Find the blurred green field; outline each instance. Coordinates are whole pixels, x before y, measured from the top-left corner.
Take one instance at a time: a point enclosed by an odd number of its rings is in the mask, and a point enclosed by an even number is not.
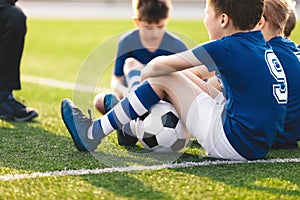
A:
[[[157,157],[146,153],[140,146],[127,148],[118,146],[115,134],[110,135],[98,148],[98,154],[81,153],[77,151],[60,117],[60,103],[63,98],[80,100],[84,99],[86,107],[91,107],[92,98],[96,93],[81,92],[38,84],[23,82],[21,91],[15,93],[18,99],[24,100],[27,105],[37,108],[41,114],[35,121],[28,123],[18,123],[0,120],[0,199],[132,199],[196,199],[300,199],[300,162],[272,163],[258,163],[226,164],[184,168],[126,172],[118,172],[75,176],[64,176],[58,177],[52,176],[11,180],[4,181],[1,177],[9,177],[13,174],[29,174],[35,172],[49,172],[67,170],[115,168],[136,165],[154,165],[166,163],[204,162],[212,160],[205,157],[203,149],[195,142],[184,152],[175,156],[176,160],[171,156],[161,155]],[[130,20],[117,21],[99,20],[33,20],[28,20],[28,30],[22,64],[22,75],[41,77],[69,82],[94,83],[101,87],[109,87],[112,65],[111,57],[115,56],[117,37],[134,26]],[[171,21],[168,28],[186,41],[190,47],[208,40],[208,35],[201,21]],[[293,150],[272,150],[265,159],[273,159],[300,158],[300,148]],[[300,44],[300,26],[299,23],[291,38]],[[81,79],[88,78],[86,74],[91,76],[92,81]],[[94,117],[100,115],[93,110]]]
[[[134,28],[133,22],[129,20],[119,21],[109,21],[89,20],[91,21],[79,20],[72,21],[64,20],[32,20],[28,22],[28,29],[22,66],[22,73],[36,76],[49,77],[56,79],[63,80],[74,81],[76,75],[86,58],[92,50],[103,43],[116,39],[123,33],[130,29]],[[168,29],[174,31],[195,42],[194,43],[207,41],[208,36],[201,21],[170,21]],[[105,51],[114,53],[117,47],[113,44]]]

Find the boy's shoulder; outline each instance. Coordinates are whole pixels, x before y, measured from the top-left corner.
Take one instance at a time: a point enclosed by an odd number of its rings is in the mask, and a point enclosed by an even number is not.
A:
[[[175,39],[180,40],[180,38],[178,36],[171,32],[167,30],[165,30],[165,36]]]
[[[268,43],[269,44],[274,48],[275,45],[275,47],[280,46],[284,48],[284,49],[288,49],[292,51],[293,52],[299,52],[300,50],[296,43],[288,38],[280,37],[282,36],[279,36],[275,37],[269,40]]]
[[[131,30],[130,30],[126,32],[121,35],[120,40],[133,39],[139,38],[139,30],[137,29],[133,29]]]
[[[220,41],[222,41],[220,43],[225,47],[229,47],[232,49],[236,49],[238,52],[241,48],[242,47],[246,47],[246,46],[250,47],[250,45],[253,50],[254,48],[261,49],[268,49],[272,48],[268,45],[261,31],[250,31],[248,32],[239,32],[232,34],[233,35],[223,37]],[[242,48],[247,51],[249,49],[247,48]]]
[[[139,38],[139,29],[133,29],[131,30],[130,30],[122,34],[120,38],[122,40],[128,39],[132,39]],[[180,38],[178,36],[171,32],[167,30],[165,30],[165,38],[175,40],[180,40]]]

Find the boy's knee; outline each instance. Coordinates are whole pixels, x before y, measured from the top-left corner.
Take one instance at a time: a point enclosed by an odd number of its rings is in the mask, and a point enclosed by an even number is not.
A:
[[[125,61],[124,68],[124,73],[127,74],[131,71],[135,69],[140,69],[142,64],[137,60],[135,58],[129,57],[131,58],[127,58]]]
[[[93,102],[94,103],[94,107],[102,114],[105,114],[104,102],[104,98],[106,94],[102,93],[100,93],[96,95]]]

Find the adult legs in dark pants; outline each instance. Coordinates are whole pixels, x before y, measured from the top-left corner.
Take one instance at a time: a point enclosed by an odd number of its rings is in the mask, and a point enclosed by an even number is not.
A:
[[[13,5],[9,5],[0,8],[0,76],[0,118],[4,119],[8,119],[16,121],[29,121],[38,116],[38,112],[33,109],[27,107],[23,104],[14,99],[12,91],[21,89],[20,76],[20,64],[23,51],[25,35],[26,33],[26,17],[20,8]]]

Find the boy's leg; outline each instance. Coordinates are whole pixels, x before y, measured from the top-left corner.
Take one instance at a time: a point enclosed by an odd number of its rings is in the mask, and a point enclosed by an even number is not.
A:
[[[108,94],[103,93],[99,93],[95,96],[94,101],[94,105],[97,110],[103,115],[110,111],[120,100],[117,96],[111,93],[106,93]]]
[[[124,72],[126,83],[130,91],[134,90],[140,83],[141,69],[145,66],[137,60],[133,58],[127,58],[124,65]]]
[[[172,97],[175,99],[168,99],[172,102],[182,102],[179,104],[190,105],[190,104],[202,90],[199,90],[200,87],[206,88],[209,93],[213,96],[215,96],[220,93],[217,93],[215,91],[212,87],[208,86],[201,80],[196,75],[189,71],[182,71],[174,75],[170,75],[166,77],[161,77],[149,79],[150,84],[154,87],[154,83],[160,83],[159,85],[165,86],[164,90],[166,94],[170,94],[174,93],[180,95],[174,96],[165,96],[167,99]],[[118,136],[118,141],[120,145],[135,145],[137,141],[137,137],[132,137],[132,131],[128,123],[125,128],[123,126],[122,131],[119,129],[117,130]],[[136,71],[140,63],[134,59],[130,61],[131,65],[131,71],[127,71],[126,73],[129,74],[132,72]],[[196,91],[194,95],[188,92],[187,94],[183,95],[183,91],[187,90],[187,84]],[[164,87],[158,86],[157,91],[159,91]],[[183,109],[184,111],[188,111],[188,109]],[[176,108],[180,109],[180,105]],[[181,98],[183,97],[189,97],[187,98]],[[190,100],[191,102],[187,102]],[[187,115],[187,113],[184,114]]]
[[[202,80],[200,81],[199,77],[194,74],[190,71],[187,70],[177,73],[177,75],[168,76],[167,78],[163,78],[159,77],[150,79],[149,82],[154,84],[154,82],[158,82],[162,85],[166,86],[165,92],[169,94],[176,90],[179,91],[174,93],[180,94],[186,89],[186,84],[193,85],[195,87],[194,90],[197,90],[202,87],[206,88],[206,84]],[[138,86],[140,77],[140,69],[143,65],[135,59],[127,59],[125,70],[125,76],[128,81],[128,85],[131,90]],[[132,136],[132,131],[128,123],[121,131],[117,129],[118,137],[118,141],[120,145],[133,145],[137,143],[137,138]],[[184,104],[191,105],[187,98],[180,99],[181,95],[178,95],[174,100],[170,99],[171,103],[173,101],[184,102],[180,104]],[[183,95],[183,97],[188,97],[192,101],[197,95],[201,91],[197,91],[195,95],[187,96],[190,94]],[[215,94],[212,90],[212,95]],[[210,87],[208,85],[208,92]],[[165,98],[169,98],[167,95]],[[178,110],[180,106],[177,106]],[[183,109],[187,111],[189,109]],[[184,82],[185,84],[180,84]],[[175,83],[179,83],[178,85]],[[161,89],[157,89],[158,91]],[[168,91],[166,90],[171,89]]]
[[[127,86],[130,90],[134,90],[140,83],[140,78],[141,70],[144,66],[144,65],[140,63],[140,62],[133,58],[129,58],[125,60],[124,69],[124,76],[125,82],[123,83],[128,85]],[[107,113],[112,107],[114,107],[116,100],[118,97],[114,95],[110,94],[105,94],[99,93],[95,98],[94,100],[94,104],[97,110],[103,114]]]
[[[103,114],[103,115],[109,112],[120,100],[116,95],[110,93],[108,94],[104,94],[100,93],[95,97],[94,104],[97,110]],[[117,129],[116,132],[117,132],[118,144],[124,146],[134,146],[137,142],[138,140],[134,135],[131,129],[130,128],[129,124],[127,124],[121,129]]]
[[[169,100],[174,106],[184,123],[186,123],[187,114],[190,106],[196,97],[203,92],[207,93],[211,96],[216,96],[215,90],[204,81],[198,77],[194,74],[188,71],[182,71],[178,72],[162,77],[164,78],[160,77],[150,78],[148,81],[159,96],[162,96]]]
[[[133,92],[127,97],[123,99],[109,112],[96,121],[93,121],[85,116],[70,100],[66,99],[62,101],[61,110],[62,117],[65,124],[69,131],[76,146],[79,151],[91,151],[95,150],[102,139],[113,131],[117,129],[121,128],[132,120],[137,118],[147,112],[151,106],[155,104],[160,101],[160,99],[152,88],[148,82],[145,82],[140,86]]]
[[[140,83],[140,78],[141,70],[143,66],[140,62],[133,58],[129,58],[125,60],[124,69],[124,75],[126,82],[127,86],[129,89],[129,91],[134,90]],[[104,114],[110,111],[117,103],[118,98],[115,95],[111,94],[99,94],[95,97],[94,102],[94,104],[97,110]],[[130,128],[129,124],[126,125],[126,126],[121,129],[117,129],[117,136],[119,145],[130,146],[132,146],[136,144],[138,140],[133,134]]]
[[[132,91],[137,88],[140,83],[140,81],[141,69],[145,66],[137,60],[133,58],[129,58],[125,60],[124,69],[124,74],[127,86],[129,89],[129,91]],[[134,146],[137,142],[138,141],[137,137],[133,135],[133,129],[132,131],[129,123],[120,129],[117,129],[117,132],[118,144],[124,146]]]
[[[175,107],[185,122],[189,108],[195,98],[204,91],[208,91],[206,83],[199,79],[200,83],[196,84],[183,74],[179,72],[165,76],[152,78],[142,84],[127,97],[123,99],[108,113],[99,119],[91,122],[91,120],[84,116],[80,110],[74,106],[72,102],[68,100],[63,101],[61,111],[63,120],[69,131],[78,150],[83,151],[91,151],[95,150],[102,139],[113,131],[123,126],[133,120],[146,113],[150,108],[150,107],[159,102],[163,98],[167,97]],[[202,90],[199,85],[205,89]]]

